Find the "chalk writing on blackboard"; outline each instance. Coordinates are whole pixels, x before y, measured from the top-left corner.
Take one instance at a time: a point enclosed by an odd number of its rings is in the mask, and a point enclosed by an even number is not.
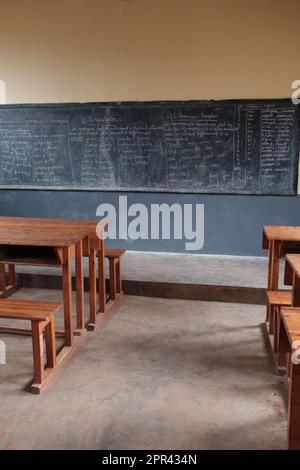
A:
[[[48,105],[0,105],[0,187],[25,188],[156,191],[210,193],[265,194],[295,195],[297,184],[297,165],[299,153],[299,109],[289,100],[228,100],[230,101],[106,103]]]

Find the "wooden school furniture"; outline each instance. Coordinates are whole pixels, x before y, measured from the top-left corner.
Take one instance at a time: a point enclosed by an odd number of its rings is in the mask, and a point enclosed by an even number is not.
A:
[[[46,232],[51,232],[55,233],[56,230],[65,233],[72,233],[75,231],[87,231],[88,237],[83,241],[82,252],[82,256],[89,258],[89,281],[90,303],[90,316],[88,322],[88,328],[91,330],[95,329],[97,322],[97,312],[104,313],[114,304],[113,300],[107,302],[106,297],[105,272],[105,246],[103,233],[108,224],[106,221],[88,220],[55,219],[43,218],[8,217],[1,216],[0,219],[0,228],[19,230],[42,230]],[[97,308],[97,275],[96,270],[98,264],[98,274],[99,308]]]
[[[288,254],[286,257],[286,266],[288,266],[292,273],[292,291],[286,293],[289,294],[289,303],[282,304],[277,306],[275,313],[274,341],[274,350],[276,358],[277,363],[279,368],[285,370],[286,366],[285,354],[283,350],[282,345],[280,333],[281,323],[280,325],[281,307],[287,306],[296,307],[300,307],[300,254]]]
[[[269,323],[267,323],[268,331],[268,335],[269,341],[273,355],[273,359],[275,364],[276,372],[280,375],[286,375],[286,363],[281,354],[279,339],[280,319],[280,313],[282,307],[290,307],[292,304],[291,297],[292,299],[292,293],[288,291],[268,291],[268,306],[270,310],[269,317]]]
[[[275,326],[276,322],[276,318],[275,311],[277,307],[284,306],[292,306],[292,292],[288,290],[276,290],[272,291],[267,291],[267,307],[269,310],[269,326],[268,330],[270,335],[274,335],[276,328]]]
[[[288,385],[288,450],[300,450],[300,364],[296,363],[300,361],[300,307],[282,307],[281,311],[280,334],[281,350],[288,358],[287,387]],[[296,354],[298,360],[295,361],[292,355]],[[296,350],[293,349],[296,345]]]
[[[109,267],[110,289],[110,300],[115,301],[119,295],[122,295],[122,291],[121,268],[121,258],[125,251],[124,249],[105,249],[105,256],[109,261]]]
[[[269,250],[268,271],[268,291],[274,290],[278,290],[279,278],[279,267],[280,259],[284,258],[287,253],[300,253],[300,227],[288,226],[269,226],[265,225],[263,229],[263,248]]]
[[[53,377],[57,367],[56,360],[56,344],[55,331],[54,314],[58,311],[61,306],[59,303],[49,302],[40,302],[24,300],[0,299],[0,319],[26,320],[31,321],[32,342],[33,350],[33,361],[34,377],[30,387],[31,393],[39,393],[43,390]],[[44,337],[45,335],[46,355],[46,366],[44,363]]]
[[[288,445],[289,449],[300,449],[300,365],[292,362],[292,357],[295,341],[299,342],[297,347],[300,361],[300,254],[288,254],[286,257],[286,264],[292,272],[292,290],[290,293],[290,301],[291,307],[279,306],[276,309],[275,333],[274,340],[274,349],[277,356],[278,367],[286,370],[288,393]]]
[[[292,291],[291,302],[292,306],[295,306],[300,307],[300,255],[298,254],[290,254],[286,255],[286,264],[289,265],[292,271]]]
[[[9,265],[8,269],[9,273],[8,280],[9,278],[8,285],[6,283],[5,265],[1,264],[0,265],[0,298],[2,297],[6,297],[10,295],[16,291],[15,278],[15,271],[13,266]]]
[[[278,288],[279,284],[279,273],[280,259],[283,259],[287,253],[300,252],[300,227],[284,226],[264,226],[263,231],[263,248],[269,250],[268,267],[268,290],[266,320],[271,346],[274,348],[274,330],[276,310],[276,306],[286,305],[290,305],[288,296],[290,295]]]
[[[6,229],[0,228],[0,257],[3,263],[13,265],[19,264],[37,266],[62,267],[64,320],[64,345],[57,358],[57,364],[60,365],[81,342],[87,333],[84,327],[84,293],[82,257],[82,245],[87,236],[87,232],[80,232],[66,233],[57,231],[53,232],[38,230],[22,230]],[[77,329],[73,330],[72,305],[72,261],[75,256],[76,278],[76,315]],[[17,332],[19,329],[9,328],[9,332]],[[7,327],[1,327],[0,331],[8,331]]]
[[[292,286],[293,280],[293,270],[289,263],[287,262],[285,262],[284,277],[284,284],[290,286]]]
[[[300,255],[298,254],[300,250],[300,227],[285,227],[265,226],[263,236],[263,247],[269,250],[268,287],[268,304],[266,321],[269,321],[269,338],[274,333],[273,351],[275,354],[275,360],[279,371],[282,370],[287,374],[288,396],[288,448],[300,450],[300,364],[292,362],[293,347],[296,341],[300,341]],[[279,267],[280,259],[286,258],[285,272],[284,279],[285,284],[292,285],[292,291],[284,291],[278,289],[279,279]],[[299,350],[297,355],[300,357],[300,349],[298,345]]]
[[[5,267],[2,265],[0,265],[0,292],[1,294],[5,292],[6,288],[5,270]]]

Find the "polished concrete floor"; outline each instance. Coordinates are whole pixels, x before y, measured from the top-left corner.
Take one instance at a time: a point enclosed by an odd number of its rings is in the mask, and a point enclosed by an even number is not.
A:
[[[7,343],[7,364],[0,367],[0,449],[284,449],[286,444],[286,409],[283,385],[275,375],[263,337],[262,326],[265,308],[261,306],[137,297],[126,296],[122,299],[111,316],[98,331],[89,333],[87,339],[67,366],[42,395],[36,396],[23,391],[31,376],[31,337],[1,336]],[[15,295],[20,298],[59,300],[60,293],[53,290],[22,289]]]

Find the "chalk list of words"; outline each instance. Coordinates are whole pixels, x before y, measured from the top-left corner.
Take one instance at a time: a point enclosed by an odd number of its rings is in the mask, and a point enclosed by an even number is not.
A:
[[[0,108],[0,159],[1,167],[0,186],[55,188],[130,190],[272,194],[295,194],[297,179],[297,163],[299,152],[299,115],[297,105],[273,101],[269,103],[229,102],[172,103],[114,105],[110,104],[7,107]]]

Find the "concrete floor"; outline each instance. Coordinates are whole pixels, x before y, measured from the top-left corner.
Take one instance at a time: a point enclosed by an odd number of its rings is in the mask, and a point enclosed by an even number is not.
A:
[[[195,284],[247,287],[266,288],[267,284],[267,258],[259,257],[221,256],[215,255],[160,253],[147,252],[127,251],[122,258],[122,275],[124,280]],[[56,268],[21,266],[17,266],[17,272],[24,273],[29,273],[34,272],[44,274],[61,274],[61,270]],[[88,277],[88,260],[84,259],[84,266],[85,276]],[[283,264],[280,269],[283,271]]]
[[[286,413],[283,386],[275,375],[264,343],[261,324],[264,318],[264,307],[260,306],[134,297],[123,297],[108,321],[98,331],[89,333],[87,339],[64,370],[41,396],[32,395],[21,390],[31,377],[31,337],[1,336],[7,343],[7,365],[0,367],[0,449],[267,449],[284,449],[286,444]],[[57,300],[60,296],[59,291],[22,289],[15,297]]]

